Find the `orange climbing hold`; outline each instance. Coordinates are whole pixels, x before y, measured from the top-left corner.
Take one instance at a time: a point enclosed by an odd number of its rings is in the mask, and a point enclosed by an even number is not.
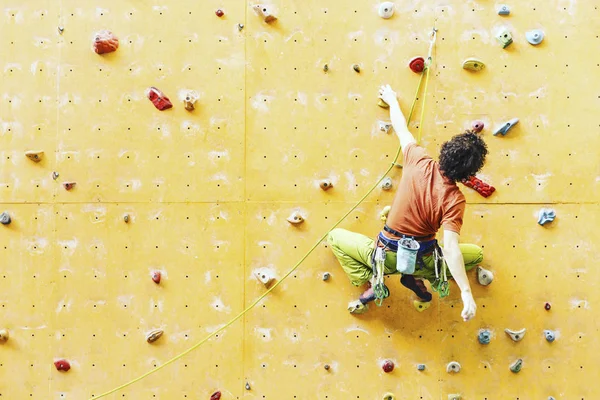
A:
[[[155,87],[150,87],[147,95],[157,109],[161,111],[167,109],[172,108],[172,104],[168,97],[161,91]]]
[[[214,393],[213,393],[210,398],[210,400],[220,400],[221,398],[221,393],[222,392],[218,391]]]
[[[420,73],[424,70],[425,66],[425,61],[423,57],[416,57],[412,59],[411,59],[409,63],[409,66],[412,71],[416,73]]]
[[[161,272],[159,271],[156,271],[152,272],[152,280],[157,284],[159,284],[161,280]]]
[[[94,43],[94,50],[97,54],[101,54],[113,52],[117,50],[119,46],[119,41],[117,37],[111,32],[107,30],[103,30],[96,33]]]
[[[76,184],[76,182],[64,182],[63,185],[64,188],[68,191],[72,190]]]
[[[66,372],[70,370],[71,367],[69,362],[67,360],[63,359],[53,362],[57,370],[60,371]]]
[[[473,176],[468,179],[462,181],[463,184],[468,187],[477,191],[481,195],[486,198],[490,196],[495,191],[494,187],[484,182],[480,179],[474,176]]]

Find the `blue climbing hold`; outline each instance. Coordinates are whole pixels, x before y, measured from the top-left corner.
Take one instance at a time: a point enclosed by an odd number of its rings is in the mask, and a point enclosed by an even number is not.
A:
[[[480,330],[478,337],[479,343],[485,345],[489,344],[491,340],[491,335],[490,331],[486,330]]]
[[[426,368],[425,364],[418,364],[417,367],[418,371],[424,371]]]
[[[504,5],[500,5],[500,6],[498,9],[498,14],[501,15],[508,15],[510,14],[510,10],[508,6],[503,4]]]
[[[549,342],[553,342],[555,339],[555,335],[553,331],[549,330],[545,330],[544,332],[546,340]]]
[[[538,224],[542,225],[542,226],[546,224],[547,223],[554,221],[556,214],[555,210],[554,210],[550,208],[543,208],[539,211],[538,218]]]
[[[519,118],[513,118],[498,128],[493,134],[495,137],[499,134],[503,136],[505,136],[511,128],[519,122]]]

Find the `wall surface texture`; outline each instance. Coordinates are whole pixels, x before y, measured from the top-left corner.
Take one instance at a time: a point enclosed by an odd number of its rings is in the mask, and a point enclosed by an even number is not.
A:
[[[470,274],[479,311],[474,321],[463,323],[459,290],[453,285],[449,298],[435,298],[429,310],[416,312],[412,295],[393,275],[386,280],[392,296],[362,316],[349,315],[345,306],[362,292],[349,283],[325,241],[284,281],[239,320],[184,357],[106,399],[207,399],[218,390],[224,399],[381,399],[388,391],[400,399],[447,399],[453,392],[468,400],[598,399],[599,303],[597,256],[600,216],[600,52],[600,3],[592,0],[540,0],[509,2],[510,16],[497,15],[498,4],[488,0],[396,0],[396,15],[386,20],[379,17],[377,0],[274,0],[268,3],[278,20],[267,25],[245,0],[0,0],[0,201],[13,220],[0,228],[0,327],[11,335],[0,347],[0,399],[90,399],[163,364],[222,327],[267,290],[254,275],[261,267],[280,279],[384,173],[396,155],[397,138],[378,129],[389,113],[376,105],[378,86],[388,82],[397,90],[403,110],[408,112],[420,77],[406,66],[412,57],[426,55],[432,26],[438,28],[421,142],[434,156],[442,143],[480,118],[491,154],[479,177],[497,188],[488,199],[461,185],[468,202],[461,240],[484,247],[484,267],[494,271],[495,281],[485,288]],[[380,211],[394,195],[378,188],[339,226],[373,236],[381,229]],[[109,28],[121,41],[115,53],[97,55],[91,48],[96,31]],[[160,112],[146,97],[148,87],[156,86],[172,99],[174,108]],[[462,61],[471,56],[483,60],[487,67],[477,74],[462,69]],[[550,225],[537,225],[537,211],[552,206],[558,216]],[[506,136],[492,136],[495,128],[515,116],[521,120]],[[515,42],[504,50],[494,36],[503,26],[512,33]],[[547,37],[539,46],[529,45],[524,33],[541,28]],[[199,94],[195,111],[185,111],[182,101],[187,89]],[[514,343],[503,331],[527,328],[525,339]],[[490,345],[480,345],[476,337],[481,328],[493,332]],[[152,345],[145,342],[147,332],[161,328],[166,333]],[[306,218],[304,224],[293,226],[285,219],[296,210]],[[57,372],[53,362],[64,358],[72,364],[69,372]],[[446,363],[455,360],[463,365],[459,374],[447,374]],[[44,151],[44,159],[36,164],[24,155],[29,151]],[[386,358],[395,361],[396,369],[387,375],[380,367]],[[521,357],[523,370],[515,375],[508,366]],[[332,190],[321,191],[319,181],[325,177],[334,183]],[[396,187],[403,170],[394,167],[390,174]],[[543,331],[555,330],[556,341],[546,342]],[[155,269],[163,274],[159,286],[150,277]],[[77,182],[73,190],[65,191],[62,182]],[[419,107],[410,127],[416,133]]]

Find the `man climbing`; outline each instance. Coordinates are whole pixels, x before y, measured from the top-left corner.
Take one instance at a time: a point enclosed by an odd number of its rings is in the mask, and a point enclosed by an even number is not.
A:
[[[402,273],[401,283],[415,293],[421,301],[428,302],[433,298],[422,280],[427,279],[441,296],[447,294],[446,265],[460,289],[463,303],[462,317],[466,322],[475,316],[476,306],[466,273],[483,261],[483,253],[480,247],[470,244],[459,244],[459,238],[465,207],[465,199],[456,183],[475,175],[483,166],[488,148],[480,136],[470,131],[457,135],[442,145],[438,163],[429,157],[424,148],[420,147],[407,127],[406,120],[400,109],[395,93],[388,84],[380,88],[379,97],[388,104],[393,127],[399,138],[403,153],[403,174],[384,227],[375,241],[366,236],[338,228],[329,233],[328,240],[333,252],[354,286],[367,284],[368,288],[352,306],[351,312],[360,313],[366,311],[368,302],[385,298],[390,294],[383,282],[383,275]],[[443,228],[443,255],[435,237],[439,228]]]

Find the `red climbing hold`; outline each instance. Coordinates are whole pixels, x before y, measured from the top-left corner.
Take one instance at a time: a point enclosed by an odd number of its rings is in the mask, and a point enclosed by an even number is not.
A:
[[[153,103],[156,108],[161,111],[167,109],[172,108],[172,104],[167,96],[155,87],[150,87],[148,93],[148,97]]]
[[[221,393],[222,392],[218,391],[214,393],[213,393],[210,398],[210,400],[220,400],[221,398]]]
[[[389,373],[393,371],[394,367],[394,365],[393,361],[389,360],[385,360],[384,364],[383,364],[382,368],[385,373]]]
[[[117,37],[111,32],[107,30],[103,30],[96,33],[94,41],[94,49],[97,54],[101,54],[113,52],[117,50],[119,46],[119,41]]]
[[[62,359],[54,362],[54,364],[57,370],[66,372],[67,371],[70,369],[70,363],[66,360]]]
[[[546,311],[550,311],[551,309],[551,304],[547,302],[546,302],[544,307]]]
[[[468,179],[463,180],[462,183],[466,186],[475,190],[481,195],[486,198],[490,196],[495,191],[494,187],[484,182],[478,178],[473,176]]]
[[[482,131],[484,128],[484,122],[479,120],[475,121],[473,121],[472,126],[472,130],[474,133],[478,133]]]
[[[161,280],[161,272],[159,271],[154,271],[152,274],[152,280],[157,284],[159,284]]]
[[[423,57],[416,57],[412,59],[411,59],[409,63],[409,66],[412,71],[416,73],[421,73],[424,69],[425,65],[425,61]]]
[[[215,13],[218,17],[223,17],[224,15],[224,11],[221,9],[217,9]]]

